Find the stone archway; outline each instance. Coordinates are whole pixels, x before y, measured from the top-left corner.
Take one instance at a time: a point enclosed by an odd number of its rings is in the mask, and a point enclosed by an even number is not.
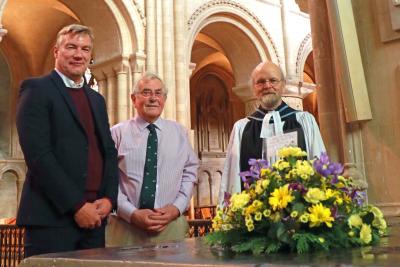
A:
[[[8,171],[7,172],[0,174],[0,188],[1,192],[0,199],[0,203],[6,203],[6,205],[2,205],[2,209],[0,211],[0,218],[10,218],[15,217],[17,213],[18,201],[17,195],[18,197],[17,177],[15,173],[16,172]]]
[[[139,64],[137,55],[142,55],[144,50],[144,27],[136,4],[130,1],[123,2],[117,1],[90,1],[89,6],[87,2],[68,0],[8,0],[3,12],[2,21],[8,32],[1,45],[5,55],[9,60],[12,67],[14,85],[13,89],[16,93],[20,81],[29,76],[42,75],[52,69],[54,62],[52,52],[56,34],[63,26],[72,23],[79,23],[90,26],[93,30],[95,37],[94,54],[95,64],[91,66],[92,72],[98,81],[101,93],[105,96],[110,117],[111,123],[127,119],[132,114],[129,98],[129,90],[134,79],[137,65],[144,64],[144,60],[139,57]],[[17,19],[22,13],[24,16],[24,20]],[[36,22],[32,28],[32,21]]]
[[[249,90],[248,85],[249,75],[252,69],[261,61],[270,60],[280,65],[282,62],[276,46],[268,31],[254,14],[242,5],[236,2],[225,0],[226,1],[215,0],[201,6],[195,11],[188,21],[189,35],[187,47],[191,48],[190,52],[188,65],[195,66],[192,76],[203,67],[208,64],[209,56],[215,57],[218,51],[226,62],[221,61],[219,65],[230,65],[224,69],[231,72],[234,79],[233,91],[246,103],[246,113],[249,113],[254,108],[254,101],[251,90]],[[200,56],[196,48],[201,43],[206,43],[208,47],[215,51],[209,51]]]
[[[189,32],[188,45],[190,52],[188,65],[192,67],[192,74],[190,82],[191,116],[191,124],[195,134],[195,147],[201,160],[200,173],[206,172],[212,174],[211,181],[212,194],[205,190],[204,186],[198,188],[196,198],[203,201],[198,201],[194,204],[196,209],[208,208],[217,204],[219,184],[215,179],[221,173],[226,153],[230,132],[235,121],[251,112],[255,103],[252,92],[248,85],[249,76],[252,70],[259,62],[267,60],[280,64],[281,60],[274,43],[268,32],[254,14],[238,3],[231,1],[211,1],[196,10],[188,21]],[[204,200],[210,198],[210,202]]]

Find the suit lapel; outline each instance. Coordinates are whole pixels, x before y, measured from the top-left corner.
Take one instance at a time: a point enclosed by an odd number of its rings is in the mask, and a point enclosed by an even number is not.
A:
[[[86,135],[85,129],[84,129],[79,117],[78,113],[71,97],[67,91],[68,90],[65,85],[61,78],[55,70],[53,70],[50,75],[53,81],[56,85],[56,87],[59,91],[63,97],[69,109],[77,123],[85,134]]]

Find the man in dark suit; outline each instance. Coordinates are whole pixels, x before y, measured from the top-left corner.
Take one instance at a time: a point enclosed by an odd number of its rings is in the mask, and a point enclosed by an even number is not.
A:
[[[48,76],[28,79],[22,82],[17,113],[17,127],[20,143],[28,169],[21,197],[17,218],[17,224],[26,228],[25,245],[26,256],[47,253],[99,247],[104,247],[105,218],[116,205],[118,186],[118,174],[116,150],[110,134],[105,102],[101,95],[88,87],[83,76],[90,62],[93,46],[93,36],[90,28],[80,25],[75,24],[64,27],[58,34],[56,44],[54,48],[55,68]]]

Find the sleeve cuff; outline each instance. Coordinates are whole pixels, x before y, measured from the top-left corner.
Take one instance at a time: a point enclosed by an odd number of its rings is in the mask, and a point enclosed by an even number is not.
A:
[[[131,217],[132,213],[136,211],[138,209],[130,203],[128,202],[123,202],[125,203],[120,203],[118,204],[118,208],[117,212],[118,216],[125,220],[126,222],[131,223]]]

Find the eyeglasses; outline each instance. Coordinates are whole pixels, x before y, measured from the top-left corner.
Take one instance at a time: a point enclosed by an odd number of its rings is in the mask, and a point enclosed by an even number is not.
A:
[[[272,86],[274,87],[279,84],[282,80],[274,79],[276,78],[272,78],[267,80],[265,79],[261,79],[256,82],[255,85],[256,88],[262,88],[268,83]]]
[[[150,97],[161,98],[165,96],[165,91],[164,93],[162,89],[157,89],[154,91],[153,91],[150,89],[145,89],[138,93],[138,94],[142,95],[142,96],[147,98]]]

